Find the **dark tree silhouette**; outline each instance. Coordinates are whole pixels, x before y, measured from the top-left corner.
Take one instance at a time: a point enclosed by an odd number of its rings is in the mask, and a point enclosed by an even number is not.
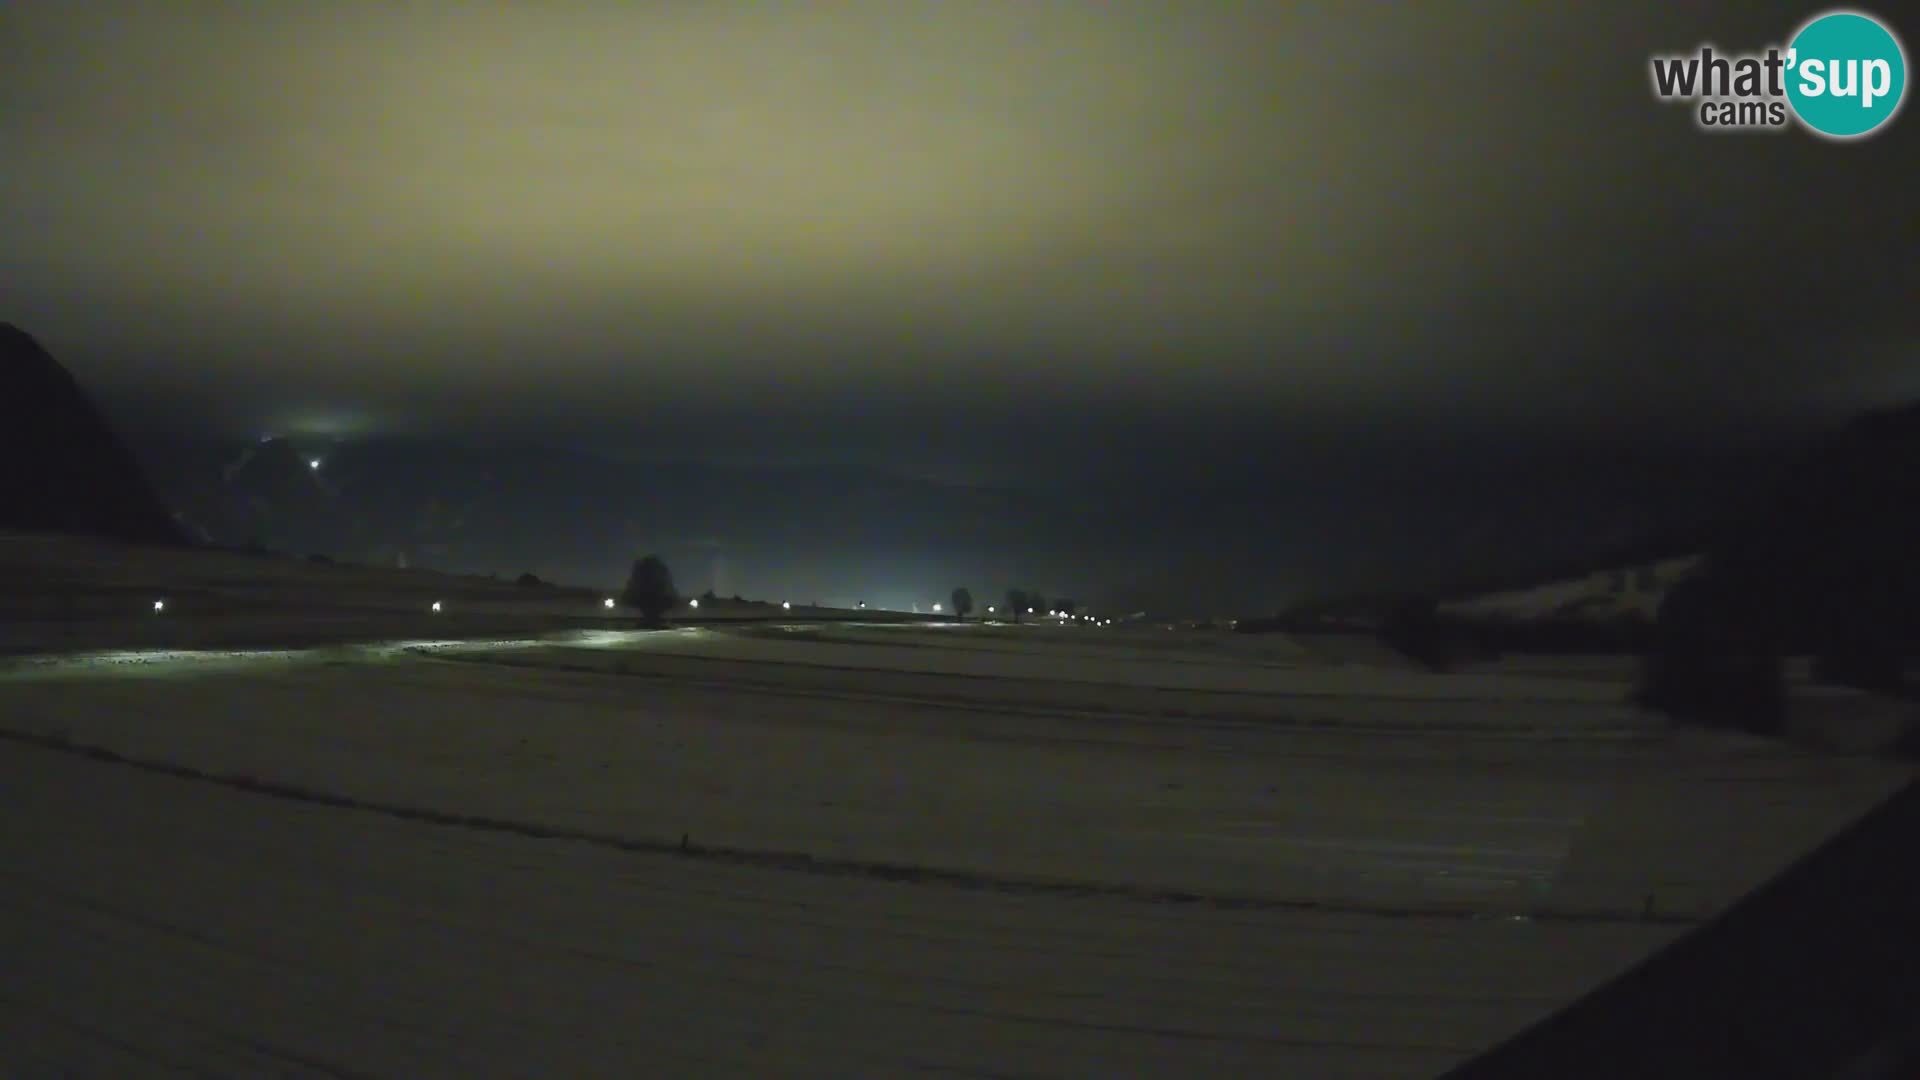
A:
[[[1742,729],[1761,734],[1778,733],[1784,721],[1785,691],[1781,652],[1768,597],[1755,594],[1746,583],[1711,572],[1677,583],[1664,598],[1653,631],[1638,701],[1681,722]]]
[[[668,567],[659,556],[650,554],[635,562],[620,601],[626,606],[638,610],[648,623],[659,623],[667,611],[674,606],[678,598]]]
[[[973,611],[974,605],[973,597],[965,586],[954,588],[950,597],[954,613],[962,621]]]
[[[1078,606],[1075,600],[1067,598],[1061,598],[1055,602],[1055,607],[1064,614],[1070,617],[1076,614]]]
[[[1007,607],[1012,614],[1014,622],[1018,623],[1025,610],[1029,605],[1030,599],[1024,590],[1015,588],[1007,591],[1005,599]]]
[[[1445,670],[1449,666],[1450,652],[1435,600],[1432,596],[1416,595],[1401,598],[1393,603],[1381,623],[1380,638],[1384,643],[1417,663],[1437,671]]]
[[[1863,415],[1757,489],[1753,498],[1723,517],[1706,540],[1703,570],[1692,586],[1669,593],[1654,631],[1640,700],[1679,719],[1724,724],[1760,731],[1777,730],[1784,708],[1777,671],[1782,653],[1812,654],[1816,680],[1882,692],[1915,694],[1905,672],[1920,635],[1920,502],[1920,404]]]
[[[531,572],[523,572],[516,580],[518,585],[525,587],[539,587],[544,584],[543,580],[535,574]]]
[[[1036,614],[1043,614],[1049,609],[1044,594],[1035,591],[1028,594],[1027,606],[1033,609]]]

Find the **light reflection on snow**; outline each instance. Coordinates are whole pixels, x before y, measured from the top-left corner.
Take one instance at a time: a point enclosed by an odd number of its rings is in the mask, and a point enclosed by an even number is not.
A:
[[[499,638],[423,638],[331,643],[297,648],[238,648],[212,649],[147,648],[0,657],[0,677],[40,677],[124,672],[156,675],[184,671],[234,670],[269,663],[285,665],[298,662],[387,661],[446,653],[496,652],[553,647],[588,649],[628,649],[685,642],[752,628],[752,623],[729,626],[675,626],[647,629],[571,629],[529,637]],[[981,625],[952,622],[903,623],[858,621],[831,624],[795,621],[757,624],[764,629],[809,636],[832,631],[893,631],[935,629],[950,630]]]
[[[52,657],[43,659],[52,662],[67,660],[82,663],[113,664],[215,662],[222,660],[251,660],[284,659],[299,655],[297,650],[198,650],[152,649],[148,650],[121,650],[84,654],[74,657]]]
[[[0,675],[35,676],[121,672],[160,674],[181,671],[231,670],[261,665],[348,659],[363,660],[391,660],[414,654],[461,649],[497,651],[546,645],[552,641],[522,638],[501,640],[413,639],[323,645],[303,648],[188,649],[168,648],[129,649],[0,658]]]
[[[619,630],[589,629],[559,634],[543,640],[540,644],[555,644],[579,648],[621,648],[648,641],[680,640],[708,636],[710,631],[701,627],[674,627],[661,629]]]
[[[287,663],[298,659],[315,650],[257,649],[209,649],[203,650],[146,649],[142,650],[113,650],[61,655],[12,657],[0,662],[0,674],[25,674],[94,673],[134,670],[155,673],[189,667],[196,669],[233,668],[272,662]]]

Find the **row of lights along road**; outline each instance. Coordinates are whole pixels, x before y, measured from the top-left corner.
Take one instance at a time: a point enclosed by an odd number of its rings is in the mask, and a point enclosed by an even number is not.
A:
[[[1111,619],[1101,620],[1085,615],[1076,618],[1102,626],[1111,624]],[[158,599],[153,602],[152,611],[156,614],[164,613],[166,606],[165,599]],[[444,610],[442,601],[436,600],[431,603],[429,610],[433,613],[440,613]],[[617,601],[610,597],[603,600],[603,607],[609,610],[616,609]],[[1049,617],[1072,618],[1076,617],[1063,612],[1048,611]],[[688,601],[689,608],[699,609],[699,599],[693,598]],[[937,603],[932,606],[932,612],[936,614],[943,612],[942,605]],[[783,610],[792,610],[791,602],[783,601],[781,605]],[[995,613],[995,607],[989,606],[986,610],[989,615]],[[862,602],[857,606],[861,609],[866,609],[866,604]],[[1028,608],[1027,614],[1034,614],[1034,609]]]

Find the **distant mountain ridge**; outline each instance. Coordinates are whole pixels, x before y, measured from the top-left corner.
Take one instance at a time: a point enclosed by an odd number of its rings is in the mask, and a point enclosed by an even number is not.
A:
[[[338,442],[273,438],[250,443],[179,445],[151,450],[162,485],[196,533],[208,541],[384,564],[427,564],[446,569],[514,574],[526,569],[557,580],[617,580],[640,551],[662,552],[686,585],[798,595],[864,587],[878,575],[859,572],[878,550],[958,567],[1005,562],[1029,519],[1016,492],[945,485],[860,467],[770,467],[692,462],[628,461],[574,450],[539,446],[474,446],[434,439],[383,438]],[[927,590],[952,576],[929,564]],[[912,577],[904,565],[893,576]]]
[[[1335,475],[1303,472],[1283,491],[1260,484],[1261,476],[1163,476],[1059,492],[960,484],[858,465],[633,459],[538,444],[482,445],[441,438],[385,437],[339,441],[317,438],[162,444],[146,447],[161,489],[205,540],[391,565],[397,562],[513,576],[524,570],[561,581],[619,581],[640,552],[663,553],[684,587],[780,598],[861,600],[936,601],[958,583],[990,597],[1015,584],[1127,611],[1149,608],[1194,616],[1238,616],[1310,590],[1398,588],[1410,581],[1470,580],[1582,558],[1600,543],[1640,536],[1700,501],[1687,480],[1612,481],[1599,497],[1550,468],[1501,484],[1497,503],[1457,474],[1441,485],[1406,480],[1380,491]],[[1398,562],[1393,577],[1375,568]]]
[[[0,323],[0,463],[0,527],[26,531],[72,533],[147,543],[180,544],[186,540],[166,505],[155,495],[134,455],[115,433],[75,379],[29,333],[11,324]]]

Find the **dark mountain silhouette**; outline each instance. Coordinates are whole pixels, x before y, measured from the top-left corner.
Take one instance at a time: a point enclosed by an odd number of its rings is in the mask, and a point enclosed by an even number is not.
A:
[[[1675,470],[1663,456],[1599,465],[1580,459],[1529,462],[1525,470],[1400,475],[1387,468],[1303,458],[1278,488],[1271,461],[1200,477],[1170,472],[1058,490],[951,484],[871,466],[641,459],[535,444],[488,444],[437,437],[294,438],[212,443],[154,436],[142,444],[161,493],[211,541],[373,562],[514,575],[531,570],[546,580],[619,583],[637,552],[659,551],[687,588],[763,596],[878,600],[871,590],[967,580],[997,596],[1009,584],[1030,585],[1102,606],[1232,616],[1274,610],[1289,597],[1480,579],[1579,558],[1659,523],[1690,519],[1722,485],[1718,472]],[[918,599],[945,600],[946,585]]]
[[[334,494],[305,457],[285,439],[271,439],[252,445],[229,448],[182,472],[159,474],[175,482],[161,484],[170,502],[180,509],[181,517],[203,540],[228,546],[256,546],[288,551],[338,552],[344,550],[337,530],[344,522]]]
[[[545,580],[618,582],[637,551],[659,551],[696,590],[723,576],[740,578],[724,591],[823,596],[875,576],[865,562],[876,552],[897,552],[900,559],[982,560],[1017,543],[1036,518],[1005,492],[945,485],[870,469],[836,466],[794,467],[632,460],[539,445],[476,445],[449,440],[389,437],[340,442],[273,438],[244,444],[157,447],[161,488],[208,540],[225,545],[254,544],[289,553],[322,552],[348,560],[516,575],[532,570]],[[919,574],[909,565],[887,571],[911,584]],[[789,580],[815,567],[823,582]]]
[[[93,535],[146,543],[175,544],[184,542],[183,534],[149,485],[132,453],[110,428],[72,376],[30,335],[13,325],[0,323],[0,456],[0,528]]]

